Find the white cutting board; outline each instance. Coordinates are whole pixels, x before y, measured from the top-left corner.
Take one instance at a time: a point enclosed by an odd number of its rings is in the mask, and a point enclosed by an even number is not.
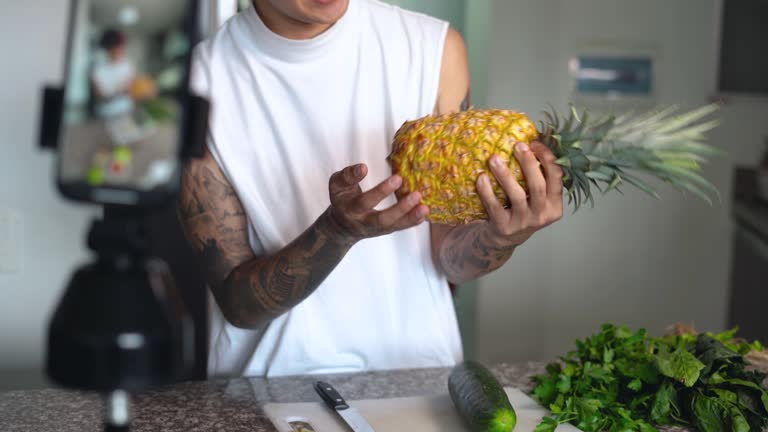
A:
[[[348,401],[349,405],[357,409],[377,432],[468,432],[457,413],[449,396],[446,394],[437,396]],[[264,410],[279,432],[294,432],[288,422],[303,421],[311,424],[316,432],[346,432],[350,430],[341,419],[324,404],[320,401],[316,403],[271,403],[264,406]],[[504,388],[517,415],[517,423],[514,432],[531,432],[548,412],[524,393],[515,388]],[[559,425],[557,432],[579,431],[570,425]]]

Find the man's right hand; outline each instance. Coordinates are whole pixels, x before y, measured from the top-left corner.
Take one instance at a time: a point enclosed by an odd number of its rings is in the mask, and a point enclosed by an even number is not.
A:
[[[359,184],[367,176],[368,170],[366,164],[358,164],[344,169],[333,174],[329,182],[329,188],[331,204],[328,215],[335,231],[340,235],[342,241],[352,243],[367,238],[375,237],[410,228],[424,222],[429,211],[428,207],[421,203],[421,194],[417,192],[411,193],[392,206],[384,210],[378,211],[373,208],[397,190],[402,184],[402,178],[396,175],[392,176],[367,192],[363,192]]]

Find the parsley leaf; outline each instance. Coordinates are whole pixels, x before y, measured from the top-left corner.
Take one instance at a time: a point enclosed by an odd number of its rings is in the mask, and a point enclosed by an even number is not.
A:
[[[684,386],[689,387],[693,386],[698,379],[701,370],[706,366],[689,352],[681,347],[670,353],[666,346],[661,346],[658,353],[655,358],[656,364],[659,370],[663,375],[681,382]]]
[[[539,403],[550,408],[553,416],[544,418],[536,428],[536,432],[553,432],[559,423],[571,423],[585,432],[612,431],[656,432],[655,426],[693,425],[703,432],[727,430],[742,432],[768,427],[768,391],[761,386],[766,374],[747,370],[743,355],[763,346],[756,342],[748,343],[734,339],[736,330],[715,334],[668,336],[654,339],[642,329],[634,332],[627,328],[604,323],[599,332],[583,340],[576,341],[576,349],[563,355],[559,362],[548,365],[545,373],[534,378],[535,386],[531,394]]]
[[[627,388],[628,388],[636,392],[641,390],[642,384],[641,379],[635,378],[627,384]]]

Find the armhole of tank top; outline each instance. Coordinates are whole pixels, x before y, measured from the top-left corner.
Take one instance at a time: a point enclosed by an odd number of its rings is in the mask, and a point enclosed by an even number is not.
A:
[[[211,92],[210,61],[209,46],[211,42],[209,38],[198,43],[192,48],[191,56],[188,87],[190,92],[204,98],[210,99]]]

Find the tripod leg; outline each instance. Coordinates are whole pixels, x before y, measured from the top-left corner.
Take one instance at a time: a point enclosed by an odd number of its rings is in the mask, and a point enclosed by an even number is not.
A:
[[[130,428],[130,395],[126,392],[122,390],[115,390],[108,395],[106,399],[106,411],[104,432],[128,432]]]

